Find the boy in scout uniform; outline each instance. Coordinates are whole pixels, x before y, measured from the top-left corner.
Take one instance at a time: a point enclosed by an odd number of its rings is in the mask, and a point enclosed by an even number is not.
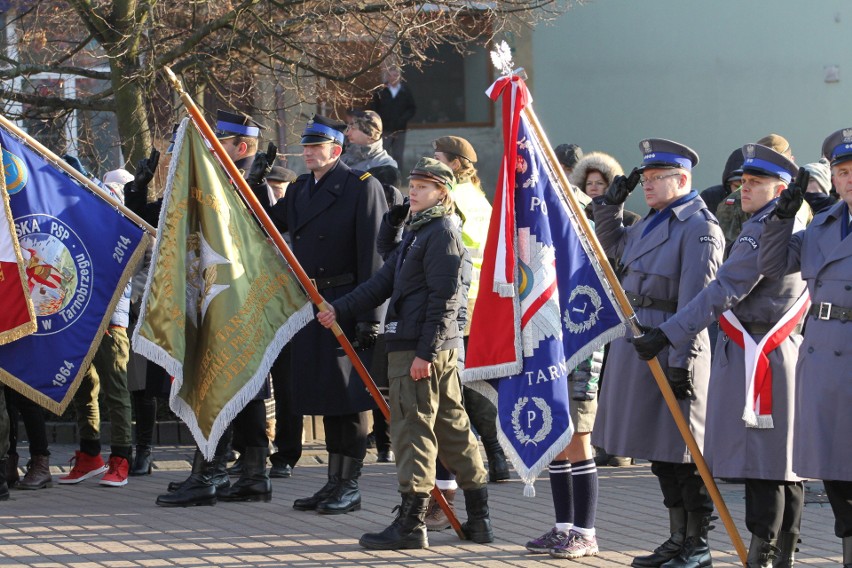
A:
[[[633,341],[641,359],[650,360],[668,346],[682,346],[720,317],[721,332],[717,341],[708,395],[705,452],[708,464],[715,478],[745,478],[746,524],[752,534],[747,566],[755,567],[791,566],[800,528],[804,499],[803,480],[792,471],[792,436],[794,419],[795,367],[801,340],[801,323],[808,304],[806,286],[798,272],[777,278],[765,278],[759,273],[758,260],[761,236],[779,195],[792,180],[797,171],[796,165],[783,155],[761,145],[749,144],[742,148],[742,209],[749,216],[714,281],[671,318]]]
[[[717,222],[691,186],[691,170],[699,161],[696,153],[684,145],[664,139],[646,139],[639,144],[644,163],[627,177],[617,176],[605,194],[593,200],[596,233],[608,257],[621,259],[623,286],[643,325],[660,326],[711,282],[722,259],[724,239]],[[640,362],[627,337],[612,342],[605,371],[599,409],[591,442],[615,454],[651,460],[653,473],[658,477],[671,523],[671,537],[651,555],[635,558],[632,566],[679,568],[686,566],[709,566],[711,561],[706,537],[713,503],[648,367]],[[703,447],[706,400],[710,367],[710,341],[705,329],[683,345],[667,350],[660,362],[699,447]],[[636,224],[625,228],[623,221],[623,203],[639,181],[652,212]]]
[[[852,314],[852,203],[852,128],[844,128],[829,135],[823,143],[823,154],[830,162],[833,181],[841,200],[815,217],[805,230],[794,229],[794,218],[803,201],[806,182],[789,187],[779,198],[773,218],[767,221],[760,243],[759,265],[762,273],[769,279],[800,271],[810,294],[811,304],[797,363],[796,414],[793,436],[793,471],[805,478],[822,479],[835,516],[835,535],[842,539],[844,568],[852,568],[852,448],[846,436],[852,431],[852,381],[850,377],[852,354],[849,344]]]

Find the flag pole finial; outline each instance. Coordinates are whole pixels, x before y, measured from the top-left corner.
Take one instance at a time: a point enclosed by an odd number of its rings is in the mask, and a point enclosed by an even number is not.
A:
[[[501,73],[501,76],[520,76],[523,80],[527,78],[526,71],[522,68],[515,69],[511,49],[506,41],[503,40],[495,45],[490,54],[493,66]]]

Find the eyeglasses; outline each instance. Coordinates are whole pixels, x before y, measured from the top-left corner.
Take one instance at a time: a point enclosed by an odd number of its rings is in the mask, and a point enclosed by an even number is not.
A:
[[[656,183],[664,179],[682,175],[679,173],[673,173],[671,174],[659,175],[647,178],[640,178],[639,184],[644,186],[650,183]]]

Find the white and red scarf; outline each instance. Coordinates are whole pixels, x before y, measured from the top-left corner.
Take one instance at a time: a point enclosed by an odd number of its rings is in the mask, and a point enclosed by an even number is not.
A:
[[[754,340],[730,309],[720,317],[720,327],[745,353],[745,372],[746,402],[742,417],[747,427],[768,429],[774,427],[772,415],[772,372],[768,354],[775,349],[791,335],[810,306],[809,294],[806,290],[793,305],[758,343]]]

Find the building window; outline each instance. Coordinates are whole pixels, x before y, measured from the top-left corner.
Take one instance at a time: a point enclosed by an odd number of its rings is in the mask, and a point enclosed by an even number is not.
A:
[[[404,78],[413,93],[417,106],[417,113],[409,124],[409,128],[420,128],[458,126],[492,126],[494,121],[494,106],[484,93],[492,81],[493,74],[487,49],[479,46],[469,48],[470,53],[460,54],[451,46],[443,45],[431,48],[425,52],[431,61],[420,70],[404,71]]]

